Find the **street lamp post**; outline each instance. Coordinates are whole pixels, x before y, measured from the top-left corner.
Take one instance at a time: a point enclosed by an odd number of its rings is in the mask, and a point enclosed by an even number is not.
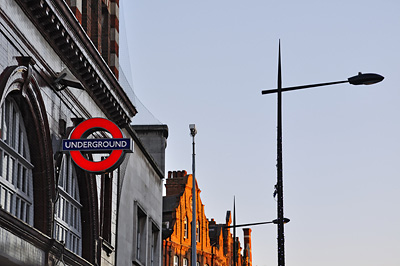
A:
[[[284,223],[289,219],[284,218],[283,205],[283,171],[282,148],[282,92],[317,87],[325,86],[343,83],[349,83],[353,85],[369,85],[377,83],[383,80],[385,78],[378,74],[369,73],[365,74],[359,73],[357,76],[351,77],[346,80],[333,82],[313,84],[283,88],[282,89],[281,66],[281,59],[280,42],[279,44],[278,67],[277,89],[263,90],[262,95],[266,94],[277,93],[277,176],[276,193],[278,198],[277,201],[277,219],[273,221],[277,224],[278,258],[278,266],[285,266],[284,237]]]
[[[233,266],[237,266],[237,251],[236,234],[236,217],[235,202],[235,198],[234,196],[233,213],[233,225],[235,225],[231,228],[233,228]]]
[[[191,264],[192,266],[196,266],[197,259],[196,248],[197,241],[196,236],[196,225],[197,227],[196,218],[196,191],[195,170],[195,135],[197,134],[197,130],[196,129],[195,124],[190,124],[189,126],[191,137],[192,135],[192,218],[191,239],[191,245],[192,249]]]

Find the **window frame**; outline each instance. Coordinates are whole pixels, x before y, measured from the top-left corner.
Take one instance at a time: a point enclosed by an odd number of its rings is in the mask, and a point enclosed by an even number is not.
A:
[[[196,242],[200,242],[200,222],[198,219],[196,222]]]
[[[33,185],[33,165],[31,162],[29,145],[27,131],[25,127],[23,116],[17,103],[12,97],[7,96],[0,109],[0,160],[0,205],[6,211],[32,226],[34,222],[34,208]]]
[[[141,263],[145,263],[146,261],[147,236],[148,232],[147,229],[147,225],[148,221],[147,215],[143,208],[141,208],[139,204],[136,202],[136,209],[135,213],[136,219],[136,226],[134,243],[135,249],[135,259]]]
[[[173,266],[179,266],[179,257],[177,255],[174,255],[173,259],[174,257]]]
[[[160,230],[159,228],[151,218],[148,219],[151,220],[151,226],[149,234],[149,258],[150,266],[158,265],[161,250],[160,249]]]
[[[184,239],[187,239],[188,237],[188,218],[189,217],[185,216],[183,230],[184,228],[184,233],[183,236],[184,234]]]
[[[82,205],[80,202],[79,188],[76,170],[71,158],[68,154],[64,154],[61,162],[60,173],[57,184],[57,199],[55,204],[54,219],[54,232],[53,237],[59,241],[63,241],[67,249],[81,256],[82,254],[82,232],[81,213]]]

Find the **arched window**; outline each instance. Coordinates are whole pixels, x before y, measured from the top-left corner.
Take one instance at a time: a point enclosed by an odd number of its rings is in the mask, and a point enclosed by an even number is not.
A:
[[[184,223],[184,238],[187,239],[188,237],[188,220],[187,216],[185,216]]]
[[[179,257],[175,255],[174,257],[174,261],[173,264],[174,262],[173,266],[179,266]]]
[[[1,135],[0,148],[0,204],[2,208],[27,223],[33,226],[33,195],[32,172],[33,165],[31,164],[29,147],[27,139],[27,135],[20,111],[16,103],[13,99],[8,97],[1,107],[1,128],[0,135]]]
[[[199,221],[197,221],[196,226],[196,241],[199,242],[200,242],[200,225]]]
[[[188,261],[185,257],[183,260],[183,266],[188,266]]]
[[[55,219],[54,238],[65,243],[66,248],[67,248],[80,256],[82,252],[82,241],[81,218],[81,210],[82,206],[80,202],[78,183],[77,176],[70,156],[63,155],[63,157],[58,184],[58,199],[56,203],[55,214]]]

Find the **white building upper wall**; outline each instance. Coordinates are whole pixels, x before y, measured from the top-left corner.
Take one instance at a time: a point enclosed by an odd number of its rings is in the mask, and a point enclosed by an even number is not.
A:
[[[123,124],[129,122],[131,117],[136,113],[136,109],[131,102],[104,60],[73,14],[69,12],[69,8],[65,2],[57,1],[56,2],[45,0],[35,5],[43,6],[41,12],[46,12],[46,18],[40,18],[53,21],[49,27],[56,27],[66,42],[61,52],[57,44],[54,48],[47,42],[46,38],[52,40],[53,33],[49,35],[46,31],[46,27],[42,26],[40,30],[45,31],[46,39],[41,33],[31,21],[32,17],[25,16],[24,10],[31,10],[28,6],[23,10],[15,0],[4,0],[0,2],[0,6],[4,11],[5,15],[11,18],[16,27],[21,34],[29,43],[29,49],[24,50],[24,56],[30,56],[34,58],[33,53],[39,53],[42,61],[35,64],[42,65],[44,64],[48,66],[41,68],[44,74],[54,79],[57,74],[65,69],[67,64],[75,68],[68,71],[80,76],[75,76],[76,80],[86,84],[85,90],[88,90],[93,100],[99,102],[99,95],[94,94],[94,89],[90,87],[87,83],[89,79],[99,85],[102,97],[108,105],[100,107],[108,117],[112,117],[118,119],[118,123]],[[79,61],[85,68],[78,71],[71,62],[72,58]],[[64,62],[57,55],[57,50],[60,55]],[[65,11],[61,16],[61,8]]]
[[[10,19],[11,18],[16,27],[29,42],[30,47],[22,45],[20,41],[16,40],[13,44],[21,44],[17,48],[22,55],[32,57],[35,61],[34,69],[39,73],[44,73],[49,76],[53,73],[45,73],[49,66],[55,74],[62,71],[67,67],[51,46],[27,17],[16,2],[12,0],[1,0],[0,7]],[[67,118],[80,117],[84,118],[97,117],[105,117],[105,115],[99,107],[85,90],[74,88],[68,88],[57,93],[48,86],[43,86],[41,91],[50,123],[50,129],[58,129],[58,122],[60,118],[66,120],[67,126],[72,126],[72,121]],[[8,37],[15,38],[11,32]],[[42,62],[46,62],[47,66],[43,66]],[[37,53],[31,53],[33,48]],[[42,58],[36,58],[38,54]]]
[[[60,146],[57,146],[61,137],[59,128],[61,119],[66,122],[66,127],[73,126],[72,118],[80,118],[87,119],[93,117],[107,117],[104,111],[86,90],[69,87],[59,91],[54,90],[49,82],[54,78],[55,74],[64,70],[67,64],[57,53],[19,6],[15,0],[0,0],[0,11],[15,25],[0,28],[16,48],[20,56],[29,56],[36,62],[32,67],[36,76],[42,77],[39,87],[47,117],[50,134],[53,142],[53,153],[59,151]],[[144,146],[135,141],[134,153],[128,154],[120,168],[120,176],[114,179],[113,188],[112,221],[112,233],[114,237],[111,241],[112,245],[118,249],[112,256],[117,256],[117,260],[123,260],[117,265],[131,265],[134,254],[134,238],[133,240],[135,212],[134,206],[139,205],[147,215],[149,230],[153,225],[160,230],[158,247],[159,259],[161,254],[162,201],[163,176]],[[132,135],[133,131],[123,130],[126,137],[132,137],[139,141],[138,137]],[[115,93],[110,83],[104,78],[104,83],[111,93]],[[98,68],[95,62],[87,55],[90,64]],[[14,28],[18,34],[7,29]],[[88,53],[82,46],[83,52]],[[0,18],[0,23],[4,22]],[[98,73],[102,73],[99,69]]]
[[[125,161],[121,166],[121,175],[120,184],[121,190],[119,204],[119,212],[117,237],[118,241],[117,265],[131,265],[136,256],[136,245],[135,236],[137,228],[136,227],[137,210],[138,206],[141,210],[145,212],[147,221],[147,228],[150,232],[153,223],[160,230],[159,239],[158,253],[159,258],[161,254],[161,239],[162,217],[162,189],[163,185],[162,180],[159,175],[154,169],[145,155],[136,143],[134,153],[127,154]]]

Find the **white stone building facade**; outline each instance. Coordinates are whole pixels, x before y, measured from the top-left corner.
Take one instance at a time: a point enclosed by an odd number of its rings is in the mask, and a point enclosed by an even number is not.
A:
[[[164,153],[169,129],[165,125],[133,127],[131,123],[137,111],[118,81],[118,45],[118,29],[112,21],[118,20],[118,0],[83,0],[79,1],[49,0],[1,0],[0,6],[0,265],[161,265],[162,183],[164,176]],[[125,137],[132,138],[134,143],[133,153],[127,154],[121,166],[109,173],[95,175],[79,168],[71,160],[68,154],[61,151],[61,140],[67,138],[72,129],[82,121],[96,117],[109,119],[120,127]],[[97,40],[86,29],[82,17],[90,13],[84,8],[97,3],[100,18],[103,30]],[[100,137],[107,133],[98,133],[95,137]],[[105,36],[109,39],[108,43],[103,41]]]

